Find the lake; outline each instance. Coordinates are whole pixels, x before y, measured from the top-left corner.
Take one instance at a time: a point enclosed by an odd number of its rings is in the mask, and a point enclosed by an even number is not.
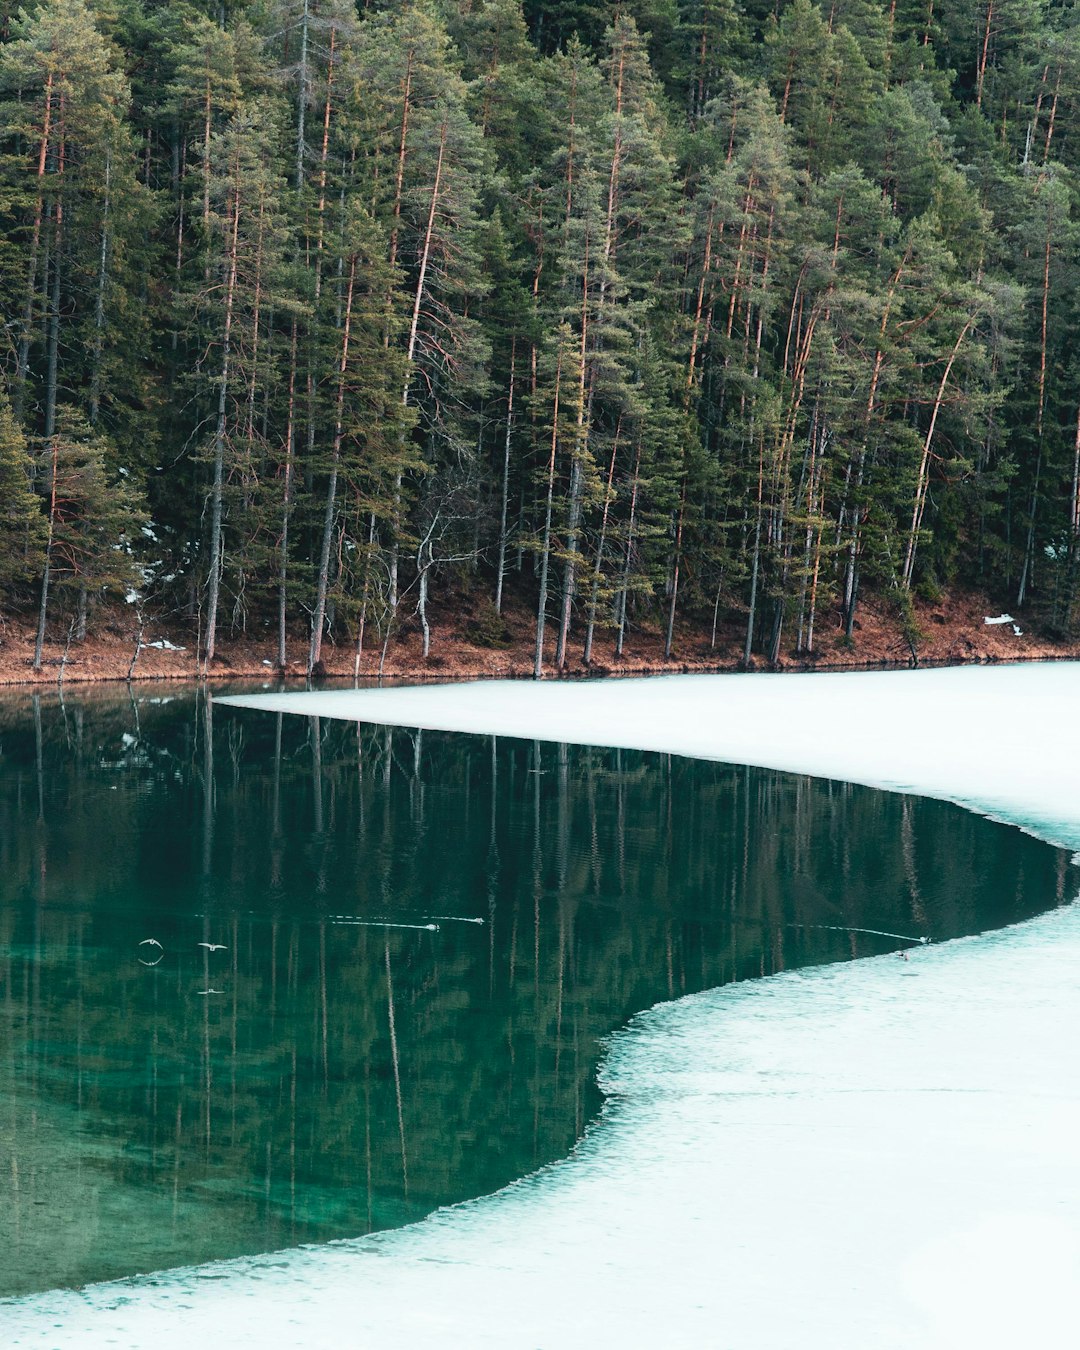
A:
[[[1022,920],[1077,890],[1068,853],[950,805],[811,778],[652,754],[355,725],[215,707],[195,690],[12,695],[0,704],[0,1244],[0,1294],[13,1294],[400,1226],[442,1205],[488,1192],[567,1153],[602,1106],[595,1079],[606,1036],[655,1001],[792,967],[874,954]]]

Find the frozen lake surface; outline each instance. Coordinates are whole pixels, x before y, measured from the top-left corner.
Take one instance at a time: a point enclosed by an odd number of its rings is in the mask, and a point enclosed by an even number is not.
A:
[[[1080,1280],[1080,1056],[1074,1034],[1080,1012],[1080,909],[1068,906],[1011,929],[857,963],[775,976],[657,1006],[616,1037],[602,1075],[610,1105],[571,1158],[486,1199],[443,1211],[415,1226],[359,1240],[42,1296],[0,1307],[4,1344],[101,1346],[278,1345],[445,1346],[711,1345],[733,1348],[1074,1345],[1074,1294]],[[407,725],[656,749],[811,773],[955,800],[1060,844],[1080,848],[1080,667],[1073,664],[858,675],[681,677],[596,684],[502,684],[235,699],[234,703]]]

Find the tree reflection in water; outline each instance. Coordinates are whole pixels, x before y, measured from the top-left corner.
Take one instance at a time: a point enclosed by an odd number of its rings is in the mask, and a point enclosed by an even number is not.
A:
[[[948,805],[820,780],[657,755],[364,726],[221,709],[193,690],[159,695],[22,695],[0,706],[0,1157],[0,1241],[6,1254],[0,1292],[13,1293],[357,1233],[412,1221],[440,1205],[490,1191],[569,1151],[601,1103],[594,1076],[604,1036],[654,1001],[795,966],[890,951],[900,944],[865,928],[939,939],[1019,920],[1076,890],[1066,853]]]

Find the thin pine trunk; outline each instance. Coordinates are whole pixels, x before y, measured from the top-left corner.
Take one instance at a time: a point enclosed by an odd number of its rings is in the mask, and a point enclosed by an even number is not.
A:
[[[239,185],[232,193],[229,248],[227,263],[225,309],[222,349],[222,365],[218,397],[217,420],[214,444],[214,464],[211,500],[211,529],[206,641],[204,665],[207,669],[215,657],[216,633],[223,556],[222,539],[224,463],[227,427],[227,414],[232,332],[236,289],[238,281],[238,251],[240,207]]]
[[[630,502],[625,559],[619,605],[619,620],[615,656],[621,659],[623,654],[627,621],[629,583],[632,561],[640,469],[642,452],[642,444],[640,434],[637,443]]]
[[[919,532],[921,527],[929,483],[929,469],[932,444],[938,418],[943,403],[948,380],[963,341],[978,315],[972,313],[965,322],[947,360],[935,399],[919,465],[913,511],[902,573],[902,583],[905,589],[910,588],[914,567]]]
[[[295,170],[295,188],[298,194],[302,189],[304,181],[304,166],[306,155],[306,110],[308,79],[308,54],[310,7],[310,0],[305,0],[301,18],[301,45],[298,72],[298,95],[297,136]]]
[[[576,575],[575,556],[583,502],[584,458],[586,453],[588,436],[587,413],[589,398],[587,391],[587,363],[589,275],[589,245],[586,237],[582,291],[581,330],[578,354],[577,423],[570,477],[569,508],[567,524],[566,551],[567,557],[556,656],[556,666],[560,671],[565,667],[567,646]]]
[[[605,490],[605,495],[593,577],[583,658],[586,668],[591,664],[593,642],[600,584],[602,575],[603,560],[608,522],[613,494],[613,482],[621,425],[621,418],[613,440],[611,457]]]
[[[282,498],[278,572],[278,667],[283,673],[287,666],[286,631],[288,552],[295,466],[297,344],[297,322],[294,317],[291,327],[286,433],[285,438],[286,455]]]
[[[534,657],[534,678],[541,679],[543,672],[543,658],[548,590],[548,581],[551,545],[554,488],[558,435],[562,365],[562,351],[560,347],[556,371],[551,441],[547,475],[546,505],[541,557],[541,568]]]
[[[16,420],[21,421],[24,412],[30,348],[41,236],[44,216],[44,185],[51,146],[54,74],[51,70],[46,78],[42,136],[40,141],[36,174],[38,186],[35,204],[34,221],[28,259],[26,292],[24,301],[22,327],[16,365],[13,409]]]
[[[51,573],[51,567],[57,505],[58,449],[56,437],[52,436],[50,447],[51,464],[50,481],[50,498],[45,555],[33,665],[33,669],[36,673],[41,671]]]
[[[431,259],[435,223],[441,188],[448,136],[448,121],[444,118],[440,131],[440,139],[428,216],[422,248],[407,345],[407,370],[402,396],[402,406],[407,408],[409,403],[420,319],[428,271]],[[401,508],[402,470],[399,464],[395,475],[394,498],[394,537],[391,544],[390,563],[390,612],[396,611],[398,600],[399,550],[398,523]]]
[[[97,287],[95,305],[95,333],[93,345],[93,368],[91,385],[89,418],[91,425],[96,424],[99,415],[102,379],[102,364],[105,324],[105,293],[107,281],[108,257],[110,236],[111,174],[112,162],[111,151],[106,157],[105,191],[103,207]]]
[[[310,675],[320,662],[326,613],[330,560],[336,511],[336,502],[339,470],[343,438],[346,385],[357,260],[355,253],[350,259],[350,264],[339,363],[334,435],[330,475],[327,488],[315,607],[313,613],[308,669]]]
[[[516,342],[516,337],[511,343],[509,383],[505,426],[498,556],[496,589],[494,605],[496,613],[501,614],[506,563],[509,475],[514,406]]]

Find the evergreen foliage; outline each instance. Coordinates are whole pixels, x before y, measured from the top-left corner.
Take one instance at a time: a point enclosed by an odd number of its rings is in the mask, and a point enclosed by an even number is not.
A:
[[[726,0],[409,0],[405,3],[297,0],[218,6],[38,0],[8,19],[0,43],[0,611],[38,606],[41,627],[79,623],[102,588],[121,586],[187,615],[209,663],[221,632],[276,629],[278,654],[319,666],[323,644],[383,640],[415,610],[429,648],[431,606],[464,577],[497,628],[508,590],[536,612],[537,670],[620,653],[633,624],[658,625],[674,652],[682,621],[708,632],[738,626],[747,663],[852,637],[864,588],[892,595],[900,610],[948,585],[981,585],[1062,635],[1080,624],[1080,366],[1070,348],[1080,303],[1079,29],[1072,12],[1013,0],[898,7],[875,0],[731,4]]]

